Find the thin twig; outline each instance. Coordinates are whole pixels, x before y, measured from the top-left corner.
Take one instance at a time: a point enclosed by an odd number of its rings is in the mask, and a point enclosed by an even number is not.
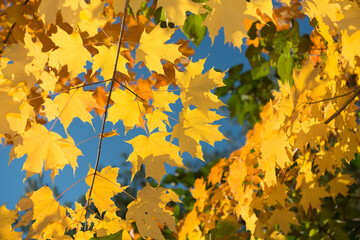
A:
[[[129,88],[116,79],[114,78],[115,81],[123,87],[129,91],[138,98],[144,102],[146,102],[146,100],[139,96],[137,95],[139,94],[137,94]]]
[[[93,177],[89,193],[87,202],[85,206],[87,208],[89,208],[90,204],[91,196],[94,186],[95,179],[97,174],[96,174],[98,167],[100,159],[101,149],[104,131],[106,120],[112,92],[114,84],[118,61],[120,53],[120,47],[122,44],[122,38],[124,30],[125,20],[127,15],[127,11],[129,0],[126,0],[124,9],[124,13],[123,18],[121,23],[120,34],[118,44],[117,54],[116,56],[113,74],[107,102],[105,109],[104,116],[102,123],[102,127],[99,140],[98,150],[95,168]]]
[[[11,27],[10,28],[9,32],[7,34],[5,39],[4,39],[2,48],[4,47],[8,40],[16,24],[17,23],[13,23]],[[1,55],[3,53],[3,49],[1,49],[0,52]]]
[[[316,101],[311,102],[307,102],[304,104],[309,104],[309,105],[318,103],[332,100],[342,97],[349,95],[354,92],[358,90],[357,88],[347,93],[340,95],[330,98],[328,98]]]
[[[4,47],[12,33],[13,30],[16,24],[16,22],[14,22],[10,28],[9,32],[7,34],[6,38],[4,39],[2,48]],[[23,4],[24,5],[26,5],[29,1],[30,0],[26,0]],[[3,53],[3,49],[1,49],[0,52],[1,55]]]
[[[331,121],[345,109],[347,105],[349,105],[360,93],[360,87],[358,87],[352,96],[347,100],[346,101],[336,112],[327,119],[324,123],[327,124]]]
[[[110,79],[106,80],[97,82],[90,83],[88,84],[84,84],[80,86],[71,87],[68,89],[64,89],[56,92],[50,93],[52,94],[47,94],[46,97],[49,97],[60,93],[64,93],[69,91],[72,90],[87,87],[85,86],[90,86],[99,84],[104,83],[112,80]],[[45,97],[41,95],[39,96],[37,96],[32,98],[28,98],[27,101],[29,101],[40,98],[41,98]]]

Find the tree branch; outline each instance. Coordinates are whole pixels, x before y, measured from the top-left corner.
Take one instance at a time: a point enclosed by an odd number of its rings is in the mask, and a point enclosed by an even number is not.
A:
[[[326,120],[325,121],[324,123],[327,124],[330,122],[346,108],[348,104],[349,105],[356,97],[356,96],[360,94],[360,87],[358,87],[354,93],[340,108],[332,115]]]
[[[118,61],[120,53],[120,47],[122,43],[122,38],[124,30],[125,20],[127,15],[127,11],[129,0],[126,0],[124,8],[124,14],[122,19],[119,38],[118,45],[113,74],[110,87],[109,94],[105,109],[104,116],[102,123],[102,127],[100,135],[98,149],[96,163],[94,171],[94,173],[91,185],[87,202],[85,206],[88,210],[90,203],[91,196],[94,186],[95,179],[97,174],[95,173],[97,172],[100,159],[102,142],[106,120],[109,106],[112,92],[115,80],[115,76],[117,68]]]

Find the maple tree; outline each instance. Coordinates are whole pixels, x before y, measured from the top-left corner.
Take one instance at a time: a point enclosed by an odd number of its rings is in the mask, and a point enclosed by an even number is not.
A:
[[[31,223],[26,239],[99,239],[105,236],[128,239],[140,237],[133,233],[134,227],[143,238],[165,239],[161,231],[168,228],[180,239],[204,239],[209,232],[222,236],[215,226],[228,226],[232,229],[241,229],[243,222],[253,238],[282,238],[290,232],[290,225],[295,226],[312,211],[319,211],[323,198],[347,194],[348,185],[355,183],[353,177],[340,171],[359,151],[357,106],[354,100],[359,95],[358,72],[360,68],[359,53],[356,47],[359,42],[359,27],[355,19],[359,16],[359,4],[349,1],[311,1],[299,2],[284,1],[284,8],[274,9],[271,1],[258,0],[250,1],[193,1],[189,0],[167,1],[116,0],[64,1],[26,0],[26,1],[1,1],[1,28],[0,97],[4,107],[0,111],[0,134],[5,144],[11,145],[10,162],[27,155],[22,169],[26,171],[26,179],[49,169],[53,180],[67,164],[77,171],[77,158],[83,154],[67,130],[75,118],[91,124],[95,113],[101,115],[103,120],[95,166],[83,179],[89,187],[84,205],[75,202],[75,209],[60,204],[54,194],[47,185],[28,193],[18,203],[15,210],[9,210],[2,206],[0,236],[6,239],[22,238],[22,233],[13,230]],[[207,178],[196,180],[192,195],[196,200],[192,209],[177,226],[168,207],[169,202],[180,202],[179,197],[171,190],[159,186],[166,171],[164,164],[183,168],[182,153],[204,160],[201,142],[212,144],[225,139],[216,121],[224,118],[215,110],[224,105],[213,92],[214,88],[226,89],[223,79],[225,74],[211,69],[204,73],[205,58],[195,62],[191,58],[193,51],[184,40],[168,43],[177,28],[181,30],[198,45],[205,32],[213,39],[223,26],[225,40],[240,48],[247,33],[251,33],[248,43],[252,58],[251,65],[261,70],[251,72],[254,79],[266,80],[269,68],[276,68],[279,79],[279,88],[260,113],[261,119],[248,133],[246,145],[213,166]],[[146,184],[129,205],[124,219],[115,214],[119,209],[113,200],[113,196],[126,191],[117,181],[119,168],[108,166],[100,170],[102,139],[126,133],[136,128],[144,132],[127,141],[134,148],[128,159],[132,166],[132,178],[144,165],[146,177],[154,179],[153,186]],[[286,41],[296,29],[290,19],[306,15],[316,24],[318,46],[311,50],[315,57],[301,56],[308,50],[301,48],[304,42]],[[136,78],[137,66],[145,66],[153,73],[149,79]],[[121,122],[125,129],[105,132],[106,121],[114,125]],[[261,60],[261,52],[272,52],[270,65]],[[62,125],[66,138],[54,131],[54,125]],[[279,31],[278,44],[272,45],[274,38],[268,32]],[[179,111],[174,110],[174,105],[179,106]]]

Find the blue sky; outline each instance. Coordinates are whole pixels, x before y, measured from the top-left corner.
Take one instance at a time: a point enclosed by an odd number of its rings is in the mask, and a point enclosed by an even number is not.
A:
[[[24,185],[23,180],[25,176],[25,172],[21,172],[25,158],[15,159],[8,165],[10,147],[6,146],[0,150],[0,189],[1,195],[0,202],[0,206],[6,203],[7,208],[14,209],[16,204],[24,194]],[[208,56],[205,66],[206,71],[212,67],[224,71],[234,65],[241,63],[246,63],[247,60],[240,53],[239,49],[234,48],[228,44],[224,44],[224,38],[221,32],[219,36],[215,38],[213,47],[210,37],[206,36],[198,48],[197,47],[193,57],[194,61]],[[55,178],[54,182],[60,193],[64,191],[69,187],[87,174],[90,164],[94,169],[98,145],[98,138],[94,138],[77,146],[82,150],[84,156],[78,158],[78,166],[74,177],[73,170],[70,166],[66,166]],[[128,154],[132,152],[132,147],[123,140],[128,140],[136,134],[143,134],[141,129],[136,129],[129,132],[128,136],[121,135],[110,138],[105,138],[103,141],[100,168],[109,165],[128,169],[132,166],[128,163],[124,164],[125,159],[121,157],[124,153]],[[93,120],[93,128],[89,123],[84,123],[77,118],[73,121],[68,130],[69,134],[74,138],[75,143],[79,143],[100,133],[101,125],[101,120],[99,116],[95,116]],[[220,129],[232,143],[239,146],[244,140],[243,134],[239,125],[234,128],[236,121],[229,119],[224,119],[218,123],[222,125]],[[88,188],[84,180],[70,189],[60,198],[60,202],[73,202],[86,192]],[[197,168],[203,166],[199,159],[192,159],[186,154],[184,160],[186,167]],[[229,145],[226,140],[215,145],[215,149],[221,150],[228,149],[227,152],[230,152]],[[119,127],[120,132],[123,127],[120,122],[114,126],[110,123],[106,124],[105,133]],[[53,184],[49,175],[51,171],[43,172],[44,177],[43,182],[47,185],[52,186]],[[65,134],[61,125],[57,123],[53,130],[63,135]],[[207,152],[211,152],[213,148],[206,144],[203,144]],[[174,38],[181,37],[182,33],[177,33]],[[220,114],[227,114],[223,110]],[[37,179],[38,175],[31,177]],[[51,122],[47,125],[51,126],[53,122]],[[169,169],[170,172],[174,171]]]
[[[195,48],[195,54],[193,57],[193,61],[207,57],[205,65],[205,71],[213,68],[224,71],[233,66],[242,63],[245,70],[249,67],[247,60],[244,55],[245,52],[224,43],[223,31],[221,29],[219,34],[214,40],[213,46],[211,40],[207,35],[198,48]],[[0,201],[0,206],[6,203],[7,209],[14,209],[16,204],[25,193],[23,180],[25,176],[25,172],[21,172],[24,158],[14,160],[8,166],[10,147],[5,146],[0,151],[0,190],[1,194]],[[55,178],[55,184],[60,193],[64,191],[73,184],[86,175],[89,169],[89,165],[94,168],[97,153],[98,143],[98,138],[94,138],[79,145],[78,146],[85,155],[78,158],[78,166],[74,177],[73,170],[70,166],[66,166]],[[122,155],[131,153],[132,147],[123,141],[131,139],[136,134],[143,134],[142,129],[136,129],[129,132],[128,136],[121,135],[110,138],[105,138],[103,141],[100,168],[110,165],[127,170],[131,167],[130,163],[124,164],[125,160]],[[239,148],[244,142],[244,133],[236,120],[227,118],[219,121],[221,125],[220,129],[229,140],[231,144],[227,141],[223,141],[215,144],[215,149],[206,144],[203,144],[207,153],[217,149],[224,152],[230,153],[234,147]],[[101,120],[99,116],[95,116],[93,120],[93,127],[89,124],[83,122],[76,118],[70,126],[68,130],[69,134],[74,138],[75,143],[79,143],[100,133],[101,125]],[[79,197],[85,194],[88,188],[84,180],[66,192],[60,199],[60,203],[77,201]],[[194,159],[185,154],[184,163],[187,167],[194,169],[200,168],[203,164],[200,160]],[[310,33],[312,29],[309,25],[309,18],[300,20],[300,34]],[[119,128],[119,133],[123,132],[123,127],[120,122],[114,126],[110,123],[106,124],[105,132],[109,132],[113,129]],[[49,175],[51,171],[43,172],[44,177],[43,182],[51,187],[53,184]],[[53,130],[65,136],[62,126],[60,124],[56,124]],[[184,35],[178,31],[174,38],[179,38]],[[224,109],[220,114],[228,116],[228,112]],[[38,175],[31,177],[37,179]],[[168,169],[171,173],[174,169]],[[47,125],[51,126],[52,122]]]

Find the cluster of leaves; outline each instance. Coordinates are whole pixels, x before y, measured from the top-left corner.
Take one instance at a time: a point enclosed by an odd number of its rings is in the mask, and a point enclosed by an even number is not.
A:
[[[130,239],[129,231],[134,221],[139,233],[144,237],[163,239],[158,223],[176,232],[175,223],[170,211],[165,208],[169,202],[179,202],[178,196],[172,190],[146,184],[128,206],[124,219],[118,216],[119,207],[115,203],[113,197],[124,192],[127,187],[118,183],[119,168],[108,166],[99,171],[98,166],[100,159],[102,139],[129,133],[135,128],[143,131],[139,135],[133,134],[133,138],[126,141],[134,149],[127,159],[132,165],[132,177],[144,166],[146,178],[151,178],[159,184],[166,172],[165,163],[171,166],[183,167],[182,156],[184,152],[203,160],[203,153],[200,141],[212,144],[225,139],[214,122],[223,118],[214,111],[223,104],[211,91],[215,88],[221,86],[224,74],[212,70],[204,72],[205,58],[193,63],[189,57],[193,52],[186,40],[181,40],[176,44],[168,43],[175,31],[184,27],[187,14],[207,14],[211,10],[201,2],[183,1],[144,1],[140,0],[122,1],[81,0],[73,1],[60,0],[56,1],[27,0],[23,2],[15,1],[1,1],[1,29],[0,98],[3,106],[0,111],[0,136],[6,145],[11,145],[10,162],[25,157],[23,168],[26,173],[26,179],[50,169],[53,180],[67,164],[76,170],[78,157],[83,154],[68,130],[75,117],[90,125],[96,113],[103,117],[102,132],[93,135],[100,138],[98,156],[94,169],[90,167],[88,174],[82,178],[89,187],[84,205],[75,202],[75,209],[60,205],[58,200],[65,192],[54,198],[54,193],[47,185],[28,193],[18,203],[15,210],[7,210],[3,204],[0,213],[3,221],[0,233],[2,239],[20,239],[23,233],[12,230],[31,225],[26,239],[86,239],[105,236],[120,231],[123,238]],[[147,68],[153,74],[147,79],[136,77],[138,66]],[[104,132],[105,122],[120,123],[120,129]],[[219,17],[212,7],[211,14],[215,19]],[[255,16],[257,7],[252,7],[251,14]],[[220,30],[212,27],[211,32],[215,34]]]
[[[231,95],[227,103],[230,110],[231,117],[237,117],[240,124],[243,124],[245,120],[252,125],[259,121],[262,108],[271,97],[271,90],[277,87],[277,78],[283,82],[287,81],[293,83],[292,75],[293,69],[300,68],[303,60],[306,59],[312,44],[308,34],[300,35],[299,23],[295,17],[300,18],[305,16],[298,11],[299,4],[294,3],[290,6],[283,6],[276,9],[273,13],[275,20],[265,17],[262,22],[258,21],[252,23],[248,31],[247,49],[245,54],[250,65],[250,70],[243,71],[243,64],[233,67],[229,70],[229,74],[228,78],[224,80],[226,86],[218,88],[215,93],[220,97]]]
[[[303,1],[301,13],[307,15],[316,28],[311,35],[313,45],[301,52],[307,54],[306,60],[299,54],[301,42],[296,38],[291,38],[286,45],[299,47],[293,49],[292,56],[298,55],[298,59],[290,60],[292,66],[280,66],[281,54],[278,58],[277,67],[279,90],[273,92],[273,99],[268,102],[260,114],[261,119],[247,135],[247,140],[244,146],[231,154],[229,158],[222,159],[212,167],[208,176],[196,180],[191,194],[196,200],[191,212],[186,215],[179,233],[180,239],[231,239],[239,236],[263,239],[357,239],[360,235],[358,222],[359,208],[359,137],[358,96],[360,92],[360,54],[356,47],[359,42],[360,26],[356,20],[360,15],[359,5],[351,1]],[[290,33],[291,29],[280,33]],[[287,78],[285,72],[291,73]],[[286,71],[279,69],[285,67]]]
[[[345,165],[355,165],[359,162],[350,162],[360,150],[356,98],[360,92],[359,83],[360,66],[358,44],[360,36],[360,26],[356,20],[360,14],[359,5],[349,1],[303,1],[300,14],[298,2],[284,1],[285,10],[274,10],[272,1],[197,1],[185,0],[129,1],[102,0],[53,1],[27,0],[21,3],[16,1],[1,1],[1,37],[3,43],[0,62],[0,98],[4,106],[0,110],[0,132],[5,144],[12,145],[10,160],[27,155],[23,166],[27,178],[50,169],[52,179],[67,165],[77,169],[77,157],[83,154],[67,131],[74,118],[91,124],[94,117],[92,110],[103,117],[103,122],[121,123],[121,129],[95,134],[100,139],[97,165],[83,178],[89,187],[84,205],[75,202],[75,209],[60,204],[48,186],[28,193],[19,202],[15,210],[7,210],[4,204],[0,209],[1,222],[0,237],[7,239],[21,239],[22,233],[13,230],[31,224],[27,239],[71,239],[130,238],[150,237],[156,239],[173,238],[184,239],[223,238],[227,239],[250,236],[261,238],[283,238],[292,231],[304,237],[321,237],[325,235],[332,239],[345,235],[339,230],[322,230],[334,226],[333,215],[320,211],[322,205],[340,204],[355,196],[348,194],[349,185],[355,183],[354,177],[342,170]],[[275,69],[277,73],[273,75],[280,78],[278,91],[260,114],[261,119],[248,134],[245,146],[215,164],[211,169],[207,178],[197,179],[191,192],[194,200],[184,197],[193,208],[178,224],[179,234],[168,204],[179,202],[179,196],[171,190],[158,186],[166,172],[164,163],[181,168],[183,152],[203,160],[201,141],[211,144],[224,139],[215,122],[222,118],[214,110],[224,104],[211,92],[215,88],[222,87],[224,74],[211,70],[204,73],[205,58],[194,63],[189,57],[193,52],[183,40],[175,44],[166,43],[177,28],[182,29],[197,45],[204,34],[205,26],[212,40],[223,26],[225,41],[240,47],[245,36],[250,35],[248,57],[252,69],[250,76],[267,86],[265,72]],[[102,138],[130,132],[135,128],[142,129],[143,134],[126,141],[134,148],[127,160],[132,163],[132,177],[144,166],[146,178],[150,177],[157,182],[157,187],[147,183],[128,206],[124,218],[120,217],[113,197],[124,192],[127,186],[121,186],[117,181],[120,168],[108,166],[98,171]],[[318,45],[313,51],[321,51],[323,58],[303,59],[309,47],[307,38],[300,38],[297,23],[289,19],[306,14],[316,25]],[[136,78],[137,63],[148,68],[153,73],[149,79]],[[54,131],[55,124],[62,126],[65,132],[64,136]],[[266,63],[263,52],[269,55],[270,63]],[[176,215],[180,216],[184,213],[174,208]],[[190,176],[189,186],[196,176]],[[299,222],[304,222],[311,220],[298,228]],[[293,68],[302,69],[293,73]]]

